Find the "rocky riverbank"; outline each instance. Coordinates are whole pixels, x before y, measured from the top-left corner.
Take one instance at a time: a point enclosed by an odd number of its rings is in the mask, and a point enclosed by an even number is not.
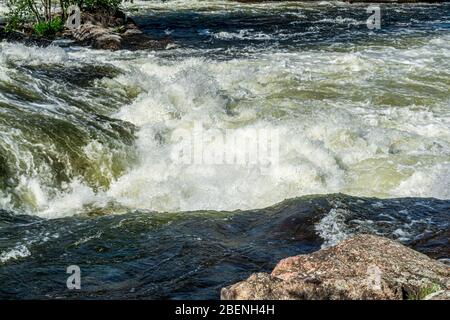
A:
[[[148,49],[155,50],[166,49],[170,42],[169,38],[156,40],[149,37],[142,32],[134,21],[128,17],[121,11],[95,10],[97,11],[87,11],[81,13],[81,24],[79,28],[75,29],[66,29],[50,38],[33,36],[32,29],[25,27],[21,32],[17,31],[7,32],[3,26],[0,26],[0,40],[20,42],[31,45],[46,46],[50,45],[56,40],[68,40],[77,45],[90,46],[96,49],[115,50],[125,49],[132,50]]]
[[[404,246],[398,242],[377,236],[362,234],[340,242],[338,245],[309,254],[291,257],[281,260],[270,274],[264,273],[257,273],[252,275],[246,280],[222,289],[221,294],[221,299],[253,299],[258,300],[281,299],[393,299],[397,300],[408,299],[450,299],[450,267]]]

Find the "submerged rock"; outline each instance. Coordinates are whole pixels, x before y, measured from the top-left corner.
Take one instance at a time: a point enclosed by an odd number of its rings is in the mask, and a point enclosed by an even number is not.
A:
[[[295,256],[281,260],[276,266],[270,275],[265,273],[257,273],[252,275],[246,280],[222,289],[221,294],[221,299],[344,299],[448,299],[450,287],[450,267],[404,246],[396,241],[377,236],[362,234],[343,241],[335,246],[323,249],[311,254]]]

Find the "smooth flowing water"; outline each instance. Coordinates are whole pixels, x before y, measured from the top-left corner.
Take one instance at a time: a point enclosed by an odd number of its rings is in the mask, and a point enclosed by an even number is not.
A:
[[[450,259],[448,239],[450,207],[450,4],[381,5],[381,30],[368,30],[366,6],[333,2],[307,3],[290,2],[248,4],[220,1],[148,1],[128,5],[127,10],[144,31],[155,38],[168,38],[174,43],[165,51],[111,52],[71,46],[30,47],[16,43],[0,42],[0,249],[0,298],[96,297],[105,298],[217,298],[220,287],[241,280],[253,272],[270,270],[279,258],[313,251],[359,232],[380,234],[399,240],[438,259]],[[199,123],[204,133],[232,130],[271,130],[279,133],[279,158],[276,166],[181,164],[173,161],[173,154],[182,144],[172,136],[178,130],[193,130]],[[83,275],[82,291],[67,291],[65,270],[70,265],[80,265]],[[215,149],[214,141],[203,141],[204,152]]]

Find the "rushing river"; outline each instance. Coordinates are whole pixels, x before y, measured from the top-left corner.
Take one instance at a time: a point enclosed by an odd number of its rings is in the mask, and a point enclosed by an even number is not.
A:
[[[171,39],[170,49],[161,51],[103,51],[60,44],[43,48],[0,42],[0,298],[217,298],[221,287],[245,278],[252,272],[270,270],[282,257],[314,251],[358,232],[381,234],[399,240],[437,259],[449,259],[450,194],[450,4],[381,5],[381,30],[367,28],[367,6],[332,2],[249,4],[218,1],[141,1],[127,6],[128,13],[151,37]],[[172,158],[182,142],[172,137],[177,130],[194,131],[199,124],[204,134],[240,130],[278,132],[279,147],[276,165],[222,164],[181,164]],[[82,291],[66,290],[66,271],[67,265],[79,265],[83,273]],[[214,150],[214,141],[203,141],[203,151]]]

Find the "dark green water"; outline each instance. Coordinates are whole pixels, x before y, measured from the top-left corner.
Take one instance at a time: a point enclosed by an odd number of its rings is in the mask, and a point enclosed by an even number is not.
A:
[[[449,201],[426,199],[406,199],[384,200],[349,197],[344,195],[306,197],[287,201],[268,209],[237,212],[187,212],[174,214],[164,213],[135,212],[117,216],[106,216],[98,218],[77,217],[49,220],[11,214],[1,212],[0,250],[7,251],[13,242],[19,252],[21,245],[30,248],[30,255],[7,262],[0,270],[2,282],[0,293],[1,298],[92,298],[213,299],[218,298],[221,287],[243,279],[257,271],[270,271],[279,259],[284,257],[318,250],[324,242],[331,244],[349,235],[363,232],[382,235],[401,240],[406,244],[435,258],[448,258],[448,216],[450,208]],[[66,267],[73,264],[78,265],[82,273],[82,291],[69,291],[66,287]]]

